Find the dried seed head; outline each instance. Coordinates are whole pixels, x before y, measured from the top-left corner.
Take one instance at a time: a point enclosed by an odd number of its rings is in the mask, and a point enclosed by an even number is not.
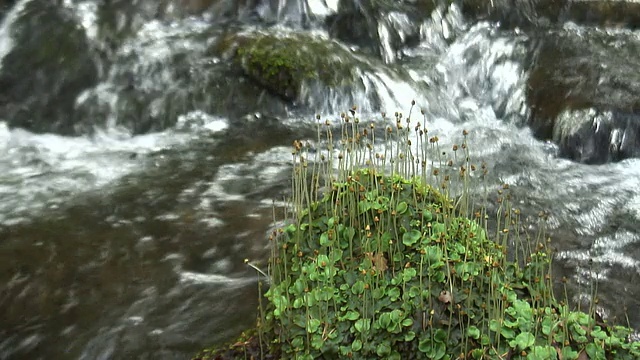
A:
[[[411,103],[412,106],[415,106],[415,100],[412,100]]]

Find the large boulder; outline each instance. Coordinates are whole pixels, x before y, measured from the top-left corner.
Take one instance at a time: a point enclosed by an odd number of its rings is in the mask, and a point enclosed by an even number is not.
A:
[[[253,32],[233,34],[221,41],[219,50],[232,56],[234,62],[251,79],[286,100],[293,101],[299,99],[303,84],[307,82],[319,82],[326,86],[335,87],[347,83],[352,83],[356,77],[354,71],[357,65],[361,65],[348,50],[334,42],[317,38],[308,34],[294,32],[285,34],[277,33]]]
[[[357,104],[363,110],[371,111],[379,110],[387,105],[395,105],[387,103],[394,97],[387,84],[397,82],[406,84],[416,91],[425,91],[425,84],[414,80],[401,66],[389,66],[378,59],[362,56],[359,52],[353,51],[341,44],[309,32],[287,32],[279,31],[255,31],[229,34],[216,45],[216,51],[225,59],[229,59],[247,78],[288,102],[297,105],[301,105],[316,111],[339,111]]]
[[[531,108],[530,126],[539,138],[552,140],[559,144],[561,154],[577,161],[589,163],[601,163],[637,156],[640,148],[637,139],[640,105],[640,75],[637,71],[640,65],[637,55],[640,50],[640,41],[629,33],[612,34],[598,29],[568,28],[564,30],[545,33],[537,40],[538,48],[528,80],[527,100]]]
[[[73,110],[76,97],[79,93],[96,82],[98,74],[90,44],[84,32],[72,14],[50,2],[33,1],[28,3],[12,27],[14,46],[3,59],[0,69],[0,113],[10,126],[19,127],[38,132],[55,132],[65,134],[74,133],[74,121]]]
[[[178,30],[168,24],[156,22],[148,24],[152,31],[147,31],[145,27],[137,37],[128,41],[114,53],[112,66],[105,80],[96,86],[89,89],[78,98],[77,111],[83,120],[84,131],[88,132],[95,127],[102,127],[109,123],[123,127],[136,134],[160,131],[175,125],[179,116],[197,110],[217,115],[236,117],[256,112],[278,116],[285,114],[284,101],[245,78],[242,71],[231,62],[221,59],[215,49],[206,44],[215,43],[224,37],[223,32],[212,27],[202,26],[202,22],[193,22],[191,27],[186,24]]]

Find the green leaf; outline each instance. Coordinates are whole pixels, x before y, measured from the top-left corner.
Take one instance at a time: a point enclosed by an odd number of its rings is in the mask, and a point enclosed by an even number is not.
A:
[[[404,317],[404,315],[402,311],[398,309],[395,309],[391,311],[391,320],[395,323],[399,323]]]
[[[516,348],[519,350],[525,350],[532,346],[534,344],[535,340],[535,336],[529,332],[524,332],[517,335],[514,340],[510,341],[509,343],[512,348]]]
[[[387,329],[391,323],[391,318],[390,313],[386,312],[379,315],[378,322],[379,326],[383,329]]]
[[[407,342],[413,341],[415,339],[416,333],[413,331],[408,331],[404,336],[404,341]]]
[[[563,347],[561,351],[562,357],[562,359],[572,360],[577,359],[579,355],[578,351],[574,350],[572,347],[568,346],[567,347]]]
[[[403,234],[402,240],[404,245],[408,246],[412,246],[413,245],[419,241],[421,237],[421,232],[417,230],[414,229],[410,231]]]
[[[447,333],[445,330],[441,329],[437,329],[435,332],[434,336],[434,340],[436,343],[440,343],[444,344],[446,342],[447,338]]]
[[[408,207],[408,205],[405,201],[401,202],[397,205],[396,210],[397,214],[403,214],[407,211]]]
[[[356,311],[350,310],[351,311],[347,311],[346,315],[345,313],[345,318],[352,321],[356,320],[360,317],[360,313]]]
[[[351,348],[353,352],[359,352],[362,348],[362,341],[358,339],[357,339],[353,341]]]
[[[311,347],[314,349],[319,350],[323,348],[325,342],[320,334],[315,334],[312,336],[311,343]]]
[[[591,331],[591,336],[592,336],[597,339],[603,340],[607,338],[608,336],[606,332],[602,330],[601,330],[599,326],[596,326],[592,332]]]
[[[391,301],[397,301],[400,296],[400,289],[398,288],[392,288],[388,290],[387,295]]]
[[[318,330],[321,323],[320,320],[316,319],[311,319],[307,322],[307,326],[306,328],[308,333],[314,333]]]
[[[467,334],[470,338],[475,339],[479,339],[480,335],[480,330],[475,326],[470,326],[467,330]]]
[[[376,348],[376,354],[381,357],[385,357],[389,355],[391,352],[391,347],[387,340],[384,342],[380,343]]]
[[[531,350],[527,355],[527,360],[548,360],[557,359],[557,352],[555,348],[551,346],[548,345],[544,346],[534,346]]]
[[[590,360],[604,360],[606,359],[605,354],[603,349],[597,346],[593,343],[590,343],[586,345],[585,350]]]
[[[343,235],[346,241],[352,241],[356,233],[356,230],[352,227],[348,227],[344,229]]]
[[[361,294],[364,292],[365,286],[364,282],[360,280],[359,280],[353,286],[352,285],[351,292],[356,295]]]
[[[402,277],[404,282],[408,282],[412,280],[417,274],[417,272],[415,268],[406,268],[403,270]]]
[[[354,326],[357,331],[362,333],[364,332],[368,332],[370,329],[371,324],[370,323],[370,319],[361,319],[363,318],[359,319],[355,322]]]

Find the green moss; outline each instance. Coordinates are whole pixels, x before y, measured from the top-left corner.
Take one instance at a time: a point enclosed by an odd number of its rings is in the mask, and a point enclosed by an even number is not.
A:
[[[246,75],[261,85],[288,100],[296,100],[304,83],[317,81],[325,86],[334,87],[352,82],[354,78],[353,67],[357,63],[349,52],[340,46],[328,40],[322,40],[303,34],[290,34],[283,36],[268,34],[253,34],[240,36],[234,39],[238,44],[235,60],[237,64],[241,66]]]

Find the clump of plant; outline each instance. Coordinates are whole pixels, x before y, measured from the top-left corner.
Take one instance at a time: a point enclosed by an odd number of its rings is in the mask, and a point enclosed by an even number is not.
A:
[[[411,113],[407,119],[397,112],[394,125],[378,130],[375,123],[362,124],[358,118],[343,114],[337,128],[327,121],[319,125],[317,145],[294,142],[292,193],[287,224],[271,233],[272,251],[268,273],[270,281],[266,304],[261,303],[257,337],[263,356],[290,359],[640,359],[640,343],[628,341],[632,330],[624,327],[612,327],[595,321],[593,314],[572,311],[553,297],[551,277],[551,258],[543,231],[533,239],[520,234],[518,210],[511,207],[507,184],[498,190],[495,200],[498,204],[496,216],[490,217],[481,203],[488,199],[473,199],[471,182],[481,182],[488,169],[484,164],[474,165],[467,144],[467,131],[463,133],[460,143],[451,147],[452,156],[441,150],[437,136],[427,136],[426,117],[412,124]]]

